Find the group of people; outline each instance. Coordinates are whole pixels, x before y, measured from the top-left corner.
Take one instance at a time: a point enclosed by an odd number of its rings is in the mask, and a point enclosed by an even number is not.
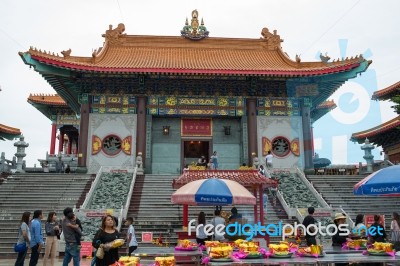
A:
[[[69,164],[65,165],[60,156],[59,158],[55,163],[55,167],[56,173],[65,173],[69,174],[71,171],[70,165]],[[47,161],[43,161],[41,164],[42,168],[43,166],[43,170],[45,173],[49,173],[49,162]]]
[[[29,265],[33,266],[37,265],[40,253],[43,247],[45,250],[43,265],[47,265],[50,257],[50,265],[55,265],[55,260],[58,247],[58,242],[62,231],[66,242],[64,261],[63,265],[68,265],[69,261],[74,257],[74,266],[79,265],[79,252],[80,238],[82,234],[82,228],[79,221],[74,214],[72,208],[66,208],[64,211],[64,219],[61,221],[57,220],[57,216],[55,212],[49,212],[48,217],[45,224],[46,242],[44,240],[41,221],[43,217],[43,213],[42,210],[35,210],[33,214],[33,219],[30,221],[31,213],[29,212],[24,212],[22,216],[16,245],[26,243],[26,249],[19,252],[14,266],[23,266],[28,249],[32,250]]]
[[[350,233],[346,235],[344,231],[340,229],[340,225],[346,224],[347,216],[342,213],[336,213],[334,219],[334,223],[336,227],[336,233],[332,237],[332,246],[336,246],[340,247],[350,239],[367,239],[371,243],[380,242],[384,242],[389,241],[393,243],[395,247],[400,247],[400,217],[397,212],[393,212],[390,230],[390,236],[387,235],[383,225],[381,223],[381,219],[380,215],[374,215],[374,223],[369,227],[367,232],[364,222],[364,215],[359,213],[356,217],[354,228],[351,228]],[[315,209],[312,207],[308,207],[308,215],[304,218],[303,223],[305,228],[312,224],[318,224],[313,216]],[[316,236],[310,228],[310,232],[312,235],[305,233],[305,239],[308,246],[312,245],[316,245]],[[367,233],[369,232],[375,232],[373,233]]]
[[[209,170],[217,170],[218,168],[218,158],[217,153],[215,150],[210,158],[209,162],[207,163],[205,156],[201,156],[196,164],[196,166],[201,166],[205,167]]]
[[[43,266],[49,265],[54,266],[58,247],[58,241],[62,232],[65,240],[65,252],[63,262],[63,266],[68,266],[72,259],[74,266],[80,266],[80,255],[82,231],[83,231],[81,223],[74,213],[72,208],[67,207],[63,210],[64,218],[59,221],[55,212],[50,212],[45,225],[46,241],[44,241],[41,222],[43,215],[41,210],[34,211],[33,217],[30,221],[31,212],[24,212],[22,216],[16,245],[26,243],[27,249],[19,252],[14,266],[23,266],[29,248],[31,251],[29,266],[33,266],[37,265],[40,253],[43,247],[45,248],[45,253],[43,262]],[[118,248],[107,248],[106,244],[120,238],[120,234],[117,229],[118,222],[117,218],[110,215],[107,215],[102,218],[101,226],[95,235],[92,244],[96,249],[103,246],[104,252],[104,256],[102,259],[96,258],[95,263],[96,266],[107,266],[114,263],[119,260]],[[127,247],[127,254],[130,256],[133,251],[137,249],[138,244],[135,235],[135,231],[133,225],[133,218],[129,217],[123,222],[128,228],[126,239]]]

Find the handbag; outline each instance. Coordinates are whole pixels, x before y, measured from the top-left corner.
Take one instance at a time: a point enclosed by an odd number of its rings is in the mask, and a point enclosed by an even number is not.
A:
[[[28,251],[26,250],[28,249],[25,241],[23,243],[19,244],[18,245],[18,241],[20,237],[21,232],[22,232],[20,227],[19,229],[17,238],[17,242],[14,246],[14,251],[17,253],[24,252]]]
[[[28,249],[27,248],[26,242],[24,242],[20,244],[15,244],[14,247],[14,251],[18,253],[23,252],[24,252]]]
[[[105,254],[104,249],[103,247],[99,247],[96,252],[96,258],[101,259],[103,259]]]

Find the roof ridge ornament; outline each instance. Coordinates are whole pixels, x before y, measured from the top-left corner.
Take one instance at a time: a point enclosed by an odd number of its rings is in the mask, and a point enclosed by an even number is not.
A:
[[[274,49],[279,48],[280,50],[281,46],[280,43],[284,40],[279,37],[281,36],[277,34],[277,30],[274,30],[272,34],[267,27],[266,29],[266,27],[262,29],[261,34],[266,42],[267,46],[267,48],[271,50],[276,50]]]
[[[117,27],[114,29],[112,29],[112,25],[110,23],[108,31],[107,29],[105,33],[106,34],[102,34],[102,37],[105,37],[106,42],[108,42],[112,44],[117,44],[121,43],[121,41],[120,37],[125,35],[127,35],[122,33],[125,31],[125,27],[123,23],[119,23]]]
[[[327,63],[328,63],[328,61],[332,58],[328,56],[327,52],[326,51],[325,56],[321,53],[320,54],[320,58],[322,62]]]
[[[70,47],[68,50],[61,51],[61,54],[65,57],[63,58],[67,58],[70,57],[71,51],[72,51]]]
[[[186,18],[185,25],[181,31],[181,36],[193,40],[200,40],[205,38],[208,37],[209,33],[204,25],[203,17],[199,26],[198,16],[198,12],[196,8],[195,10],[192,11],[192,16],[191,23],[189,26],[188,19],[189,18]]]

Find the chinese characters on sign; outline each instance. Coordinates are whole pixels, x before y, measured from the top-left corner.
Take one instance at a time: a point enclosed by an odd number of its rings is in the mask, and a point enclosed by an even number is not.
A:
[[[181,122],[181,135],[184,136],[212,136],[212,120],[210,119],[182,119]]]

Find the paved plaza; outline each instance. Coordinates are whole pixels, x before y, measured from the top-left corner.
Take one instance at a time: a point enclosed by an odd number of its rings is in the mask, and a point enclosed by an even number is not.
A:
[[[0,259],[0,266],[13,266],[15,262],[16,259]],[[82,266],[90,266],[91,259],[82,259],[81,263],[79,264]],[[62,258],[60,258],[56,260],[56,262],[55,266],[61,266],[62,264]],[[38,263],[37,265],[43,265],[43,259],[41,258]],[[29,259],[28,257],[25,261],[24,265],[29,265]],[[73,265],[72,261],[71,260],[70,265]]]

